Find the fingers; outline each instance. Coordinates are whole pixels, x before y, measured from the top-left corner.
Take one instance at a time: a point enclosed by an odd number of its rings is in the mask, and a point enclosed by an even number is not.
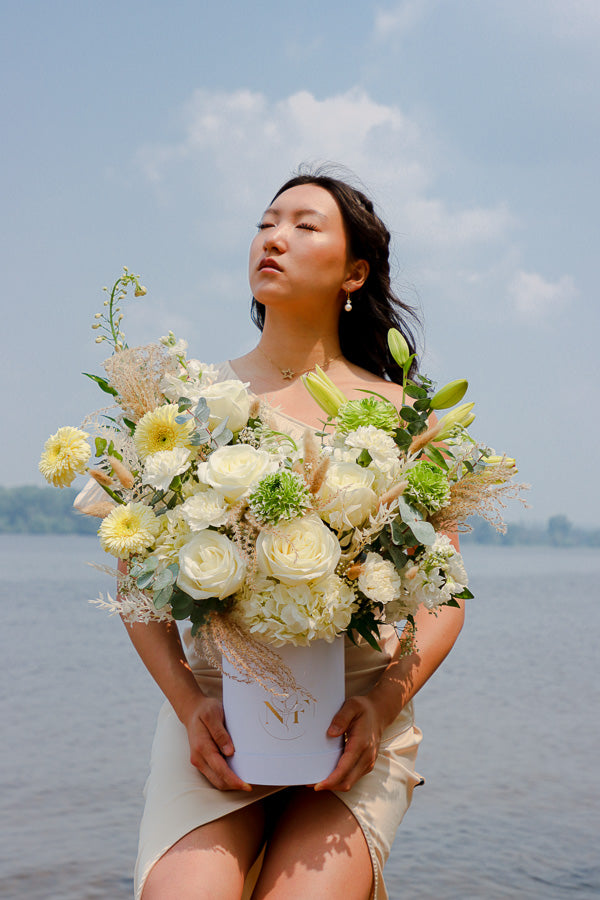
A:
[[[333,719],[328,730],[328,735],[334,737],[346,733],[346,742],[343,754],[333,772],[324,780],[315,786],[315,791],[326,790],[349,791],[358,779],[373,769],[376,760],[380,736],[380,729],[373,713],[373,708],[366,698],[354,697],[347,700]]]
[[[193,719],[187,727],[191,753],[190,758],[191,764],[201,772],[213,786],[221,790],[237,790],[252,791],[251,786],[238,777],[232,770],[224,757],[233,755],[234,750],[233,743],[224,725],[222,705],[217,701],[205,697]]]

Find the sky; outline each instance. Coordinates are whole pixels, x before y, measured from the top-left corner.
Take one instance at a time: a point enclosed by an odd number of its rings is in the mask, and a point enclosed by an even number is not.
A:
[[[209,4],[180,0],[53,0],[0,1],[2,164],[0,170],[3,351],[0,366],[5,413],[0,455],[2,485],[43,484],[36,467],[43,442],[63,424],[77,425],[106,399],[80,372],[102,372],[103,351],[89,325],[124,264],[140,275],[149,293],[126,310],[125,329],[129,345],[151,342],[170,330],[189,341],[190,354],[209,362],[236,357],[253,347],[258,335],[248,316],[247,253],[256,223],[278,187],[303,163],[333,162],[347,167],[366,188],[392,233],[394,286],[425,318],[422,369],[440,383],[466,376],[478,415],[470,433],[487,445],[517,458],[531,508],[510,507],[508,520],[534,524],[561,513],[577,524],[596,527],[599,368],[597,346],[600,321],[597,280],[600,136],[599,81],[600,4],[595,0],[410,0],[383,4],[352,0],[259,6],[238,0]]]

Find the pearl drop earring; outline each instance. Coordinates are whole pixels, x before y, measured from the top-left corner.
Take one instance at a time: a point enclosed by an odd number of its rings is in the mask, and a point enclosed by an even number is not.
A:
[[[352,303],[350,293],[348,290],[346,293],[346,302],[344,308],[346,312],[351,312],[352,310]]]

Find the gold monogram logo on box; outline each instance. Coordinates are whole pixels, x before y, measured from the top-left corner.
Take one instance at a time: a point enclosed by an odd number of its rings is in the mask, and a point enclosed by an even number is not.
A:
[[[307,713],[310,714],[312,704],[303,700],[295,693],[286,698],[277,698],[273,697],[269,700],[264,700],[259,708],[259,718],[262,726],[267,733],[278,740],[293,740],[303,735],[306,731],[304,722]]]

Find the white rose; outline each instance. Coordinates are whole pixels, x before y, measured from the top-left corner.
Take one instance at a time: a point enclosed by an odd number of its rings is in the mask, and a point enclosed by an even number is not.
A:
[[[234,503],[246,493],[265,475],[275,471],[278,467],[278,461],[265,451],[256,449],[246,444],[236,444],[219,448],[212,453],[207,461],[199,464],[197,468],[199,480],[204,483],[208,484],[220,492],[228,502]]]
[[[229,515],[229,510],[222,495],[212,488],[206,491],[197,493],[187,499],[180,508],[182,516],[193,531],[200,531],[212,525],[216,527],[224,525]]]
[[[260,570],[287,585],[319,579],[334,572],[340,557],[341,551],[337,539],[318,516],[311,515],[278,526],[276,530],[259,533],[256,544],[256,558]]]
[[[321,511],[322,517],[338,530],[361,525],[375,508],[377,497],[372,488],[374,473],[369,469],[352,462],[332,462],[328,468],[324,484],[319,493],[325,504]]]
[[[241,381],[232,379],[219,382],[202,388],[199,395],[205,398],[208,404],[210,412],[209,426],[212,430],[221,422],[227,418],[227,426],[233,433],[237,432],[245,426],[248,420],[250,409],[250,399],[246,387]]]
[[[212,530],[206,530],[196,535],[183,546],[179,553],[179,564],[180,568],[177,583],[191,598],[199,600],[215,597],[222,599],[229,596],[239,589],[245,578],[246,566],[232,541],[224,535]]]
[[[384,559],[376,553],[368,552],[358,578],[358,587],[369,599],[386,604],[400,598],[402,584],[401,578],[392,562]]]
[[[148,456],[144,463],[144,473],[142,479],[143,483],[148,484],[157,490],[167,491],[174,477],[184,472],[188,465],[191,454],[189,449],[183,448],[177,448],[170,450],[160,451]]]
[[[169,374],[165,374],[160,382],[160,389],[165,397],[172,402],[176,402],[183,397],[197,404],[202,388],[200,384],[197,380],[188,380],[185,374],[179,375]]]

